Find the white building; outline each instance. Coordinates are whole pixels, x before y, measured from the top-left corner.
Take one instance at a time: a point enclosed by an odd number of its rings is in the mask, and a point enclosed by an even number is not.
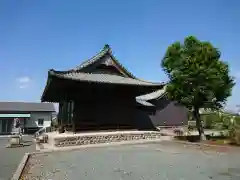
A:
[[[55,113],[55,109],[53,104],[51,103],[45,103],[13,102],[0,102],[0,134],[10,134],[14,129],[14,123],[13,123],[16,118],[20,120],[20,125],[24,130],[25,133],[33,133],[39,129],[40,128],[45,126],[49,126],[51,123],[53,113]]]

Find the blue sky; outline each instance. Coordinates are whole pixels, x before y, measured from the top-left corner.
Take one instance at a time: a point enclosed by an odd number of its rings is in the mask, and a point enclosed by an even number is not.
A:
[[[94,0],[82,1],[40,0],[42,1],[12,0],[0,0],[0,7],[0,81],[1,85],[0,92],[0,101],[39,101],[46,82],[47,70],[51,68],[62,70],[74,67],[93,55],[97,52],[107,43],[113,48],[114,55],[119,59],[121,63],[135,75],[146,80],[157,81],[166,81],[167,79],[160,67],[160,62],[168,46],[172,43],[178,40],[182,40],[189,35],[193,35],[202,40],[208,40],[221,50],[223,60],[228,61],[231,67],[231,74],[236,76],[236,85],[233,91],[233,96],[229,98],[228,105],[229,109],[235,110],[236,104],[240,104],[240,97],[238,93],[240,89],[239,81],[240,77],[239,44],[240,38],[239,34],[240,30],[240,15],[239,10],[240,6],[240,2],[236,0],[229,1],[223,0],[204,0],[200,1],[184,0],[180,1],[176,0],[123,0],[119,1],[107,0],[100,1]]]

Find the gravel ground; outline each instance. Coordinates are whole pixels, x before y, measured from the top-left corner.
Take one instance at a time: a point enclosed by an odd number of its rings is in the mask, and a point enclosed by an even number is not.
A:
[[[210,179],[225,180],[229,179],[234,180],[240,180],[240,149],[234,148],[204,148],[192,145],[187,145],[171,142],[163,142],[159,143],[114,146],[93,148],[84,149],[73,151],[58,152],[32,155],[24,171],[23,175],[25,180],[29,179],[74,180],[124,180],[194,180],[205,180]]]
[[[9,137],[1,137],[0,140],[0,180],[6,180],[11,179],[11,178],[13,174],[16,170],[25,153],[27,152],[31,152],[35,151],[36,147],[34,143],[32,141],[32,137],[30,136],[24,136],[23,139],[25,142],[25,147],[10,148],[6,148],[7,143],[8,145]]]

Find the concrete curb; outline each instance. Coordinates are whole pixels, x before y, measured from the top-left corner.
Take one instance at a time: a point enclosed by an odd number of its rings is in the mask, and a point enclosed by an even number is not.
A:
[[[25,153],[25,154],[20,163],[17,169],[13,175],[12,179],[10,180],[19,180],[21,176],[27,162],[29,158],[31,153]]]

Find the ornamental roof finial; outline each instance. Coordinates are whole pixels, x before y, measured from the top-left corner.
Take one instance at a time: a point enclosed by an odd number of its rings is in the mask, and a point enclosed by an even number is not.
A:
[[[109,52],[111,55],[112,51],[112,50],[109,45],[110,44],[106,44],[105,43],[104,48],[103,50]]]
[[[104,47],[104,49],[109,49],[110,48],[109,44],[105,44]]]

